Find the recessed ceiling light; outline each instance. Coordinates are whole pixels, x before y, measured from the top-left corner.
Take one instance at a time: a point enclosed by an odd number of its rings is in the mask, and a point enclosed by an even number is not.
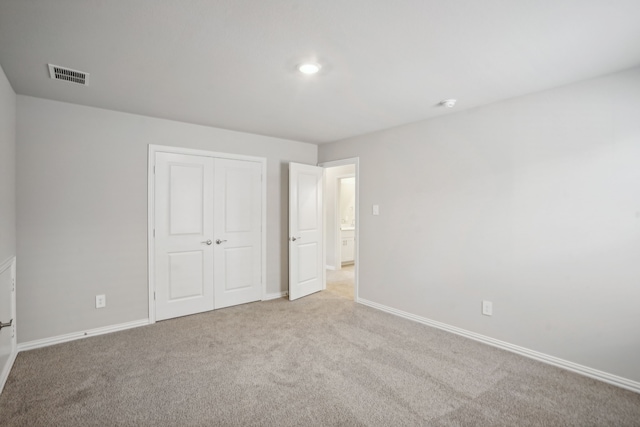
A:
[[[318,64],[314,63],[304,63],[300,65],[299,64],[298,69],[299,71],[304,74],[310,75],[318,73],[322,67]]]
[[[445,107],[449,108],[453,108],[455,105],[457,101],[456,99],[448,99],[440,102],[440,105],[442,105]]]

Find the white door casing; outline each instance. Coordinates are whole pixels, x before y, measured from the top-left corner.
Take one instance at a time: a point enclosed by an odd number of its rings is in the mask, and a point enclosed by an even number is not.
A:
[[[262,215],[261,192],[262,171],[260,163],[246,161],[223,159],[215,159],[215,187],[214,228],[215,232],[214,247],[214,305],[215,309],[262,300],[261,256]]]
[[[218,239],[225,240],[224,233],[228,236],[240,233],[244,239],[239,243],[252,248],[252,266],[245,262],[247,258],[236,255],[249,252],[241,249],[228,258],[226,270],[231,273],[229,288],[236,288],[238,294],[245,294],[227,305],[264,299],[266,291],[266,181],[263,177],[266,171],[266,158],[150,144],[149,148],[148,191],[148,250],[149,322],[154,323],[158,320],[210,310],[215,307],[216,277],[217,267],[216,248],[224,248],[214,242]],[[160,277],[169,273],[168,258],[167,249],[158,245],[157,238],[163,234],[160,226],[168,221],[158,209],[164,205],[169,215],[169,188],[165,188],[165,195],[158,194],[157,186],[169,186],[167,177],[162,178],[162,155],[178,164],[189,165],[194,161],[207,177],[195,187],[184,183],[189,179],[196,181],[199,174],[188,168],[178,170],[173,176],[183,183],[175,182],[174,189],[178,190],[180,185],[189,187],[186,193],[174,196],[180,206],[173,211],[187,221],[182,230],[174,224],[178,232],[186,232],[191,238],[200,237],[194,241],[203,248],[196,248],[195,252],[203,250],[203,262],[213,266],[203,267],[201,276],[196,261],[191,262],[192,266],[179,270],[173,269],[176,287],[173,295],[185,294],[182,299],[168,304],[160,300],[162,296],[159,288],[165,280],[165,297],[169,293],[167,280],[171,277]],[[215,194],[218,181],[216,166],[227,169],[231,165],[235,165],[221,182],[226,182],[227,195],[221,198]],[[253,279],[251,293],[240,289],[249,268]],[[247,234],[241,230],[246,227],[246,211],[251,213],[251,238],[247,240]],[[226,213],[229,219],[224,229],[219,226],[225,222],[216,219],[216,212]],[[193,221],[204,220],[202,233],[194,232]],[[186,296],[194,290],[202,277],[202,291],[200,295]],[[250,187],[251,203],[237,192],[245,192]],[[203,201],[201,206],[194,201],[201,188]],[[218,203],[229,199],[232,206],[219,208]],[[163,305],[170,305],[173,312],[163,314]],[[174,256],[176,264],[190,257]],[[227,229],[222,235],[216,237],[216,231]],[[244,267],[242,274],[238,274],[239,263]],[[186,204],[179,202],[185,197]],[[202,208],[202,216],[197,212]],[[229,249],[229,242],[224,242]]]
[[[323,289],[325,272],[324,268],[323,199],[323,168],[315,166],[294,163],[290,163],[289,168],[289,299],[294,300]]]
[[[1,393],[8,377],[17,354],[15,293],[15,256],[0,264],[0,322],[4,323],[0,331],[0,393]]]
[[[156,321],[205,311],[213,310],[213,182],[214,158],[168,153],[156,153],[155,202],[155,237]]]

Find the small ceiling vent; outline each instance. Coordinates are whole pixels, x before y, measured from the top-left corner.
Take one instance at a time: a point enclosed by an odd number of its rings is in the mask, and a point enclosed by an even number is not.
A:
[[[89,73],[62,67],[50,64],[48,64],[51,79],[60,80],[83,85],[88,86],[89,82]]]

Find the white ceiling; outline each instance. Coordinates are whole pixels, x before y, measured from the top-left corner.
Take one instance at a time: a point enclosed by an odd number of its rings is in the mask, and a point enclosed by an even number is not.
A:
[[[631,0],[137,0],[0,0],[0,63],[17,93],[26,95],[314,143],[328,142],[424,119],[640,65],[640,0]],[[47,63],[90,72],[90,86],[84,87],[49,79]],[[309,59],[323,64],[322,74],[311,77],[301,75],[294,66]],[[459,102],[453,110],[437,106],[439,100],[456,97]]]

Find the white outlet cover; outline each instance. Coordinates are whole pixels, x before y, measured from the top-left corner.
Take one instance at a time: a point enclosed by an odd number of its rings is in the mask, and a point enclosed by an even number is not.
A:
[[[104,295],[96,295],[96,308],[104,308],[106,305],[106,296]]]
[[[492,314],[492,302],[490,301],[483,300],[482,303],[482,314],[484,315],[491,316]]]

